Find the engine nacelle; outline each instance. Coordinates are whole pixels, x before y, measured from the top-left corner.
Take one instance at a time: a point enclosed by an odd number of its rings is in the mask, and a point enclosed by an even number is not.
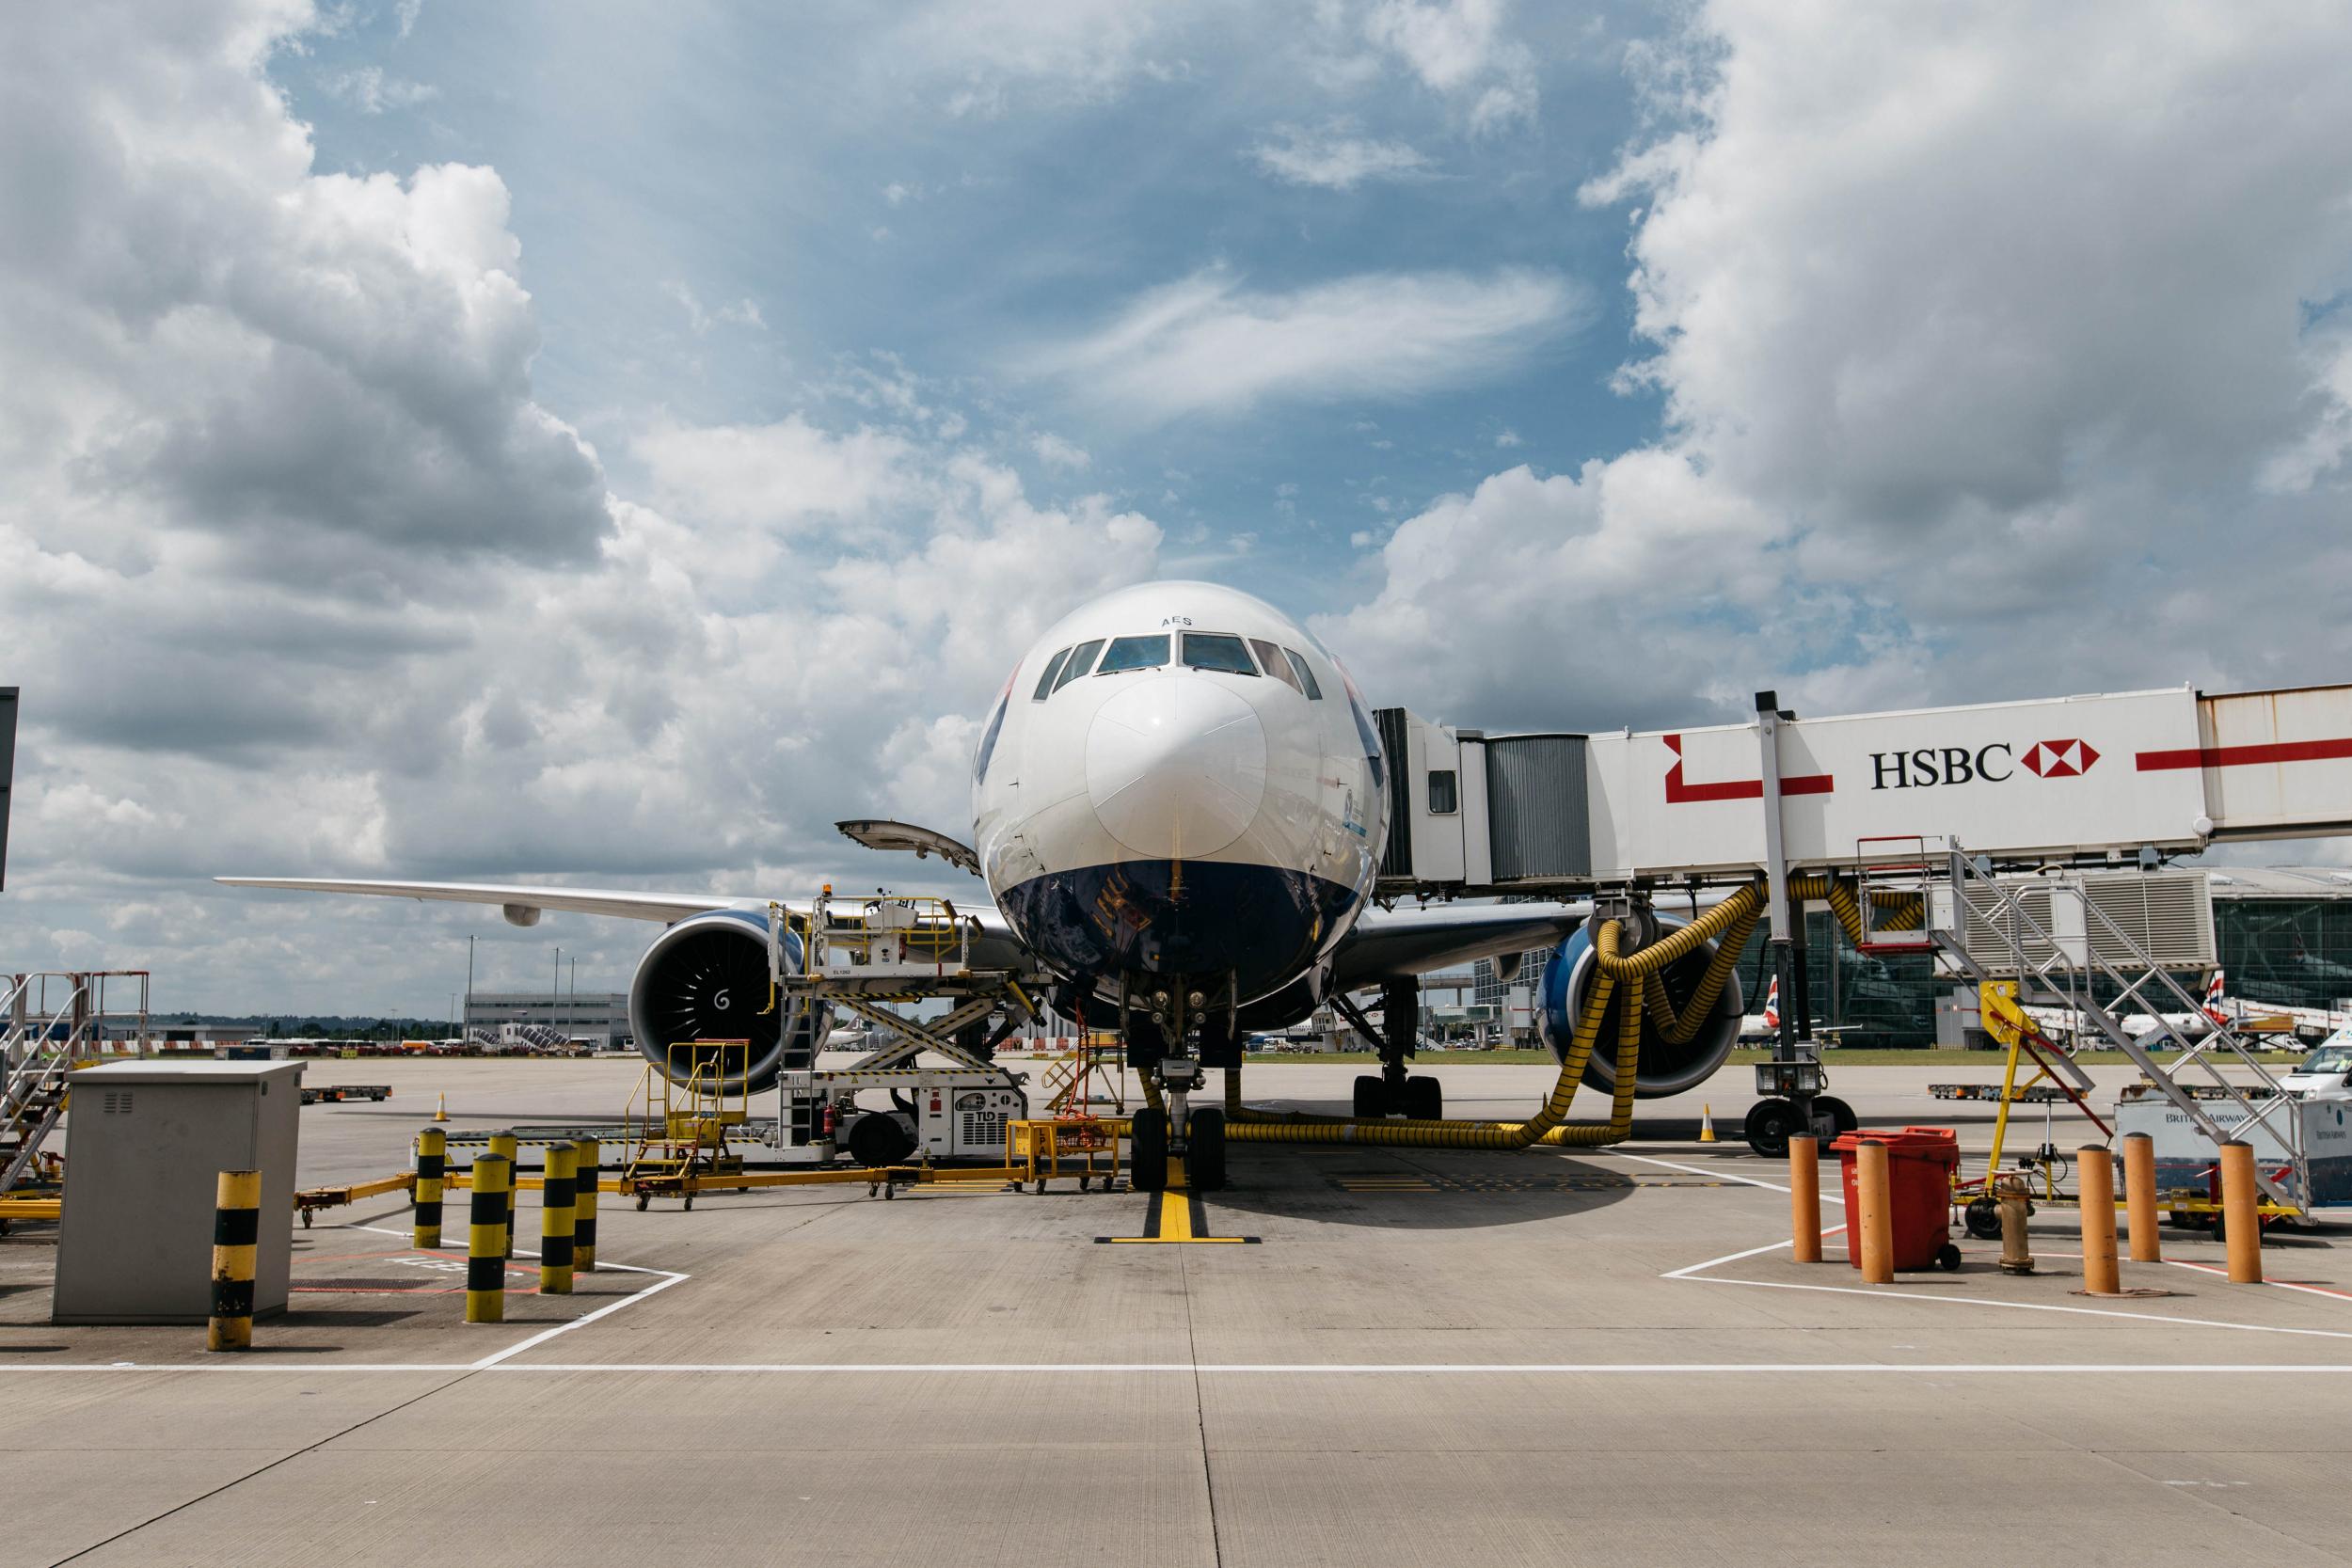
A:
[[[717,911],[687,918],[665,930],[643,955],[630,984],[628,1013],[639,1052],[675,1081],[684,1083],[695,1065],[722,1057],[726,1091],[756,1091],[771,1085],[781,1069],[810,1066],[828,1022],[825,1009],[811,1010],[782,1001],[771,1011],[767,920],[748,911]],[[788,930],[782,935],[784,967],[788,974],[800,968],[801,938]],[[749,1052],[690,1049],[705,1040],[749,1040]]]
[[[1737,1043],[1744,1011],[1743,990],[1736,968],[1727,979],[1713,1007],[1688,1045],[1673,1045],[1664,1040],[1652,1019],[1644,1018],[1636,1096],[1653,1098],[1684,1092],[1697,1085],[1722,1066]],[[1597,969],[1587,928],[1581,928],[1565,941],[1545,964],[1540,990],[1539,1035],[1555,1058],[1564,1058]],[[1600,1089],[1613,1091],[1620,990],[1611,998],[1583,1081]],[[1662,979],[1678,1013],[1695,990],[1718,947],[1708,942],[1668,967]],[[1685,923],[1661,914],[1657,917],[1661,927],[1677,928]]]

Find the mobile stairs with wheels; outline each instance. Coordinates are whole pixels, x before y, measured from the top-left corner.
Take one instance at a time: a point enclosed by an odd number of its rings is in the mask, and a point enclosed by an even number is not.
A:
[[[1864,947],[1872,951],[1871,911],[1902,905],[1926,910],[1921,927],[1888,940],[1932,951],[1947,972],[1977,982],[1988,1030],[2010,1047],[1994,1149],[1982,1179],[1961,1184],[1971,1192],[1970,1226],[1998,1227],[1989,1198],[1994,1180],[2006,1174],[2053,1173],[2048,1148],[2002,1170],[2009,1107],[2043,1082],[2060,1089],[2111,1141],[2114,1128],[2088,1103],[2096,1085],[2074,1055],[2086,1041],[2116,1050],[2137,1067],[2151,1091],[2216,1149],[2232,1139],[2259,1140],[2266,1150],[2257,1174],[2266,1215],[2306,1215],[2311,1172],[2296,1102],[2260,1058],[2260,1040],[2197,996],[2093,895],[2081,872],[2005,878],[1955,844],[1942,852],[1866,869],[1862,892]],[[2054,1040],[2034,1016],[2035,1009],[2061,1012],[2077,1020],[2071,1045]],[[2025,1086],[2016,1081],[2022,1058],[2030,1058],[2037,1071]],[[2200,1208],[2200,1196],[2174,1197],[2175,1209]],[[2194,1035],[2184,1021],[2204,1020]]]
[[[135,1047],[143,1055],[147,1048],[148,973],[147,972],[29,973],[0,977],[0,1017],[6,1021],[0,1035],[0,1194],[14,1192],[57,1162],[43,1147],[66,1111],[70,1072],[103,1056],[109,1022],[130,1022]],[[121,997],[127,989],[136,1000]]]

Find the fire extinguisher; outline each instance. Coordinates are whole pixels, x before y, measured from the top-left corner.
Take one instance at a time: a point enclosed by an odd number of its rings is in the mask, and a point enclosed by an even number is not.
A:
[[[837,1122],[837,1113],[835,1105],[828,1101],[823,1105],[820,1115],[819,1125],[819,1138],[825,1140],[830,1140],[834,1137]]]

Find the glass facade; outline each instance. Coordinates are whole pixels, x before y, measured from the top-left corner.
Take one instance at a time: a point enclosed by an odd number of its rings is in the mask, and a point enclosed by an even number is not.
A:
[[[2230,996],[2259,1004],[2323,1010],[2352,999],[2352,875],[2328,869],[2214,872],[2213,893],[2217,946]],[[1848,1046],[1868,1049],[1924,1049],[1934,1045],[1936,995],[1953,982],[1935,978],[1927,954],[1867,955],[1857,951],[1829,911],[1816,907],[1806,916],[1806,977],[1814,1026]],[[1739,970],[1747,1012],[1759,1013],[1771,975],[1765,929],[1760,924],[1743,950]],[[1476,967],[1476,1001],[1501,1004],[1507,991],[1483,959]],[[1540,977],[1549,949],[1528,954],[1521,979]],[[2184,974],[2182,983],[2194,992],[2205,977]]]

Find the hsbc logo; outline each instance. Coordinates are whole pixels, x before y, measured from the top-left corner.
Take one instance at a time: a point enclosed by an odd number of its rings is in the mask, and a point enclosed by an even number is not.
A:
[[[2042,779],[2072,778],[2090,770],[2102,754],[2079,738],[2037,741],[2020,755],[2010,743],[1994,743],[1979,748],[1944,747],[1869,754],[1873,772],[1872,790],[1907,789],[1978,782],[2001,783],[2012,778],[2018,766]]]
[[[2042,778],[2059,778],[2074,777],[2089,770],[2099,759],[2100,753],[2086,741],[2078,739],[2039,741],[2018,759],[2026,769]]]

